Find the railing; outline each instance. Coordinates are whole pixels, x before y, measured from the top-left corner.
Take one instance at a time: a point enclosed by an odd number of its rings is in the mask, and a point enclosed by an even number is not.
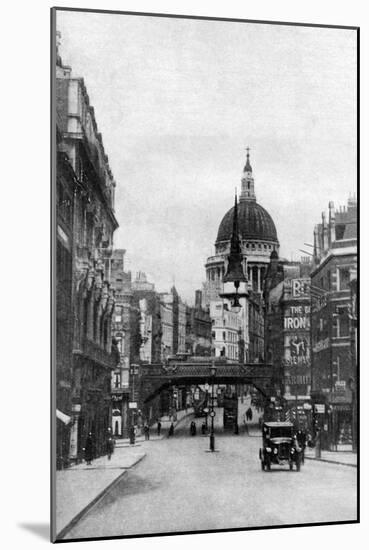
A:
[[[141,376],[147,378],[160,378],[164,379],[181,378],[206,378],[210,376],[210,369],[213,365],[212,361],[207,362],[191,363],[181,362],[173,363],[169,365],[146,365],[141,367],[140,372]],[[215,377],[219,379],[232,379],[236,378],[243,379],[247,378],[258,379],[271,379],[273,372],[273,367],[269,364],[256,364],[222,363],[224,364],[215,363],[216,371]]]

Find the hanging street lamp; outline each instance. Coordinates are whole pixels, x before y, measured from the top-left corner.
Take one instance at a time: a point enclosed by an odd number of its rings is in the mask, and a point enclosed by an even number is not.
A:
[[[228,257],[228,262],[225,274],[223,280],[223,291],[218,295],[222,298],[230,300],[231,304],[231,310],[238,314],[242,307],[239,299],[248,297],[247,284],[247,279],[244,273],[242,259],[243,261],[239,235],[238,222],[238,215],[237,194],[235,194],[235,199],[232,234],[231,240],[230,253]]]

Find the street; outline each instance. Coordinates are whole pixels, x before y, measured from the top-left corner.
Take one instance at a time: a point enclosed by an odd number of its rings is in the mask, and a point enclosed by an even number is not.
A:
[[[356,470],[348,467],[306,460],[301,472],[289,471],[288,465],[280,468],[273,466],[271,472],[262,472],[258,455],[261,439],[255,427],[248,435],[240,425],[240,435],[222,432],[222,411],[218,409],[215,421],[215,449],[220,452],[209,453],[209,438],[201,435],[202,418],[196,418],[197,434],[194,438],[189,435],[189,425],[193,417],[187,417],[175,432],[174,437],[144,442],[141,447],[147,454],[146,458],[129,472],[119,484],[66,535],[65,539],[174,532],[308,523],[356,520]]]

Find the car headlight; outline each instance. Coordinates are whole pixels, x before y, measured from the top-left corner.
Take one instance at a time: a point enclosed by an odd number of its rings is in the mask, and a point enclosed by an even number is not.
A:
[[[275,455],[276,454],[278,453],[278,449],[276,448],[275,447],[273,451]]]
[[[270,447],[266,447],[266,451],[269,452],[271,452],[271,448]]]

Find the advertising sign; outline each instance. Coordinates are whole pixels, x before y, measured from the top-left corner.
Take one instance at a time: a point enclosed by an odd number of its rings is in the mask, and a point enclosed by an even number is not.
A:
[[[298,305],[296,306],[290,306],[286,311],[284,318],[284,329],[287,330],[310,330],[310,305]]]
[[[292,292],[292,296],[295,297],[308,297],[310,293],[310,279],[306,278],[302,279],[293,279],[291,282]]]

